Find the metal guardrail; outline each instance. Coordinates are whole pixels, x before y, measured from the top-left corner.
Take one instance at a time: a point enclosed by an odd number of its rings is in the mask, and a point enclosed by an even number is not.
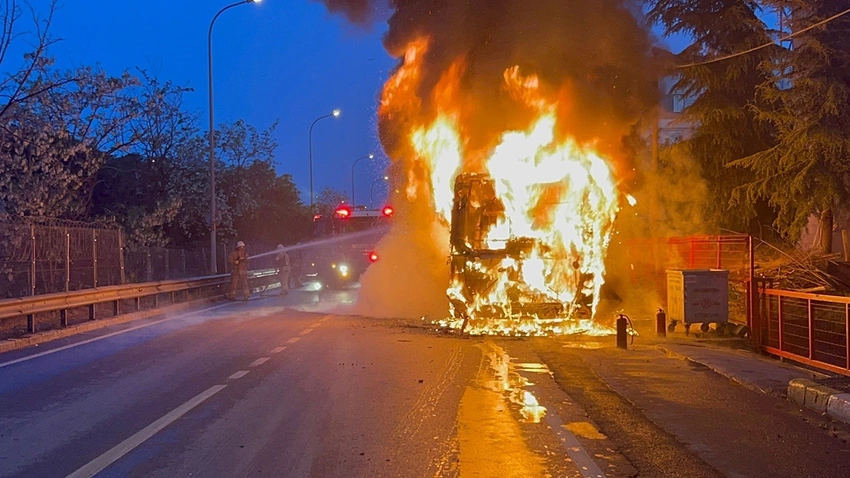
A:
[[[825,370],[850,376],[850,297],[834,296],[766,288],[759,288],[759,309],[758,324],[760,345],[767,353],[803,363]]]
[[[121,301],[133,300],[133,311],[141,310],[141,299],[153,296],[154,308],[159,307],[160,295],[167,294],[171,305],[177,302],[177,294],[184,293],[188,299],[190,291],[200,291],[207,289],[211,296],[223,294],[230,280],[229,273],[212,276],[102,287],[65,293],[55,293],[0,300],[0,321],[7,319],[27,317],[27,333],[35,333],[37,329],[36,314],[55,312],[60,312],[60,327],[68,327],[68,311],[77,308],[88,307],[88,320],[97,320],[96,305],[106,303],[112,303],[112,317],[121,314]],[[272,269],[249,271],[249,285],[261,286],[276,282],[276,271]]]

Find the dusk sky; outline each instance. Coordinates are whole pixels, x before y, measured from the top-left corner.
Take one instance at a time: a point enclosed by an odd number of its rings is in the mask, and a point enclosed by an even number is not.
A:
[[[247,4],[228,10],[217,20],[213,37],[216,123],[242,118],[261,130],[280,120],[276,135],[280,145],[277,155],[277,172],[293,174],[306,202],[309,188],[308,151],[308,131],[312,120],[337,108],[343,110],[340,119],[323,119],[314,130],[314,186],[317,193],[325,185],[349,192],[352,161],[373,151],[377,155],[374,164],[362,160],[357,167],[357,203],[368,203],[371,183],[380,176],[386,162],[377,137],[377,95],[396,62],[384,50],[380,41],[386,26],[381,20],[371,28],[352,25],[340,16],[329,14],[322,4],[308,0],[265,0],[257,4]],[[61,68],[97,64],[113,74],[142,67],[160,78],[195,89],[185,97],[186,107],[199,115],[201,127],[207,129],[207,28],[216,12],[233,1],[124,0],[117,2],[68,1],[61,1],[51,32],[62,40],[51,49]],[[46,9],[47,0],[35,0],[34,7]]]

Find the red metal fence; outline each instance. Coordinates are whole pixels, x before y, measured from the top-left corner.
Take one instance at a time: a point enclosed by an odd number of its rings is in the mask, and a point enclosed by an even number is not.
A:
[[[759,313],[756,323],[758,343],[766,352],[834,372],[850,375],[850,310],[850,297],[832,296],[759,287]]]

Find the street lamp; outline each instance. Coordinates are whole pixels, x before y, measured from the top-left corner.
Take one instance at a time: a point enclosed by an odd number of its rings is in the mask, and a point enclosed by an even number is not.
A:
[[[382,182],[386,182],[390,179],[389,178],[388,176],[383,176],[383,177],[375,180],[372,184],[370,192],[370,206],[374,208],[374,189],[375,185],[380,183]]]
[[[367,155],[359,158],[354,161],[352,165],[351,172],[351,205],[356,207],[354,189],[355,191],[355,177],[354,173],[356,164],[360,161],[364,159],[373,159],[375,155],[371,153]]]
[[[260,3],[261,0],[244,0],[225,7],[218,11],[211,21],[208,32],[208,66],[209,98],[209,150],[210,172],[210,240],[211,250],[210,254],[211,266],[211,274],[217,273],[216,247],[216,203],[215,180],[215,162],[214,151],[215,147],[214,130],[213,72],[212,59],[212,35],[214,24],[221,14],[234,7],[251,3]]]
[[[309,159],[310,181],[310,208],[311,214],[313,213],[314,203],[313,180],[313,164],[312,141],[312,132],[314,127],[320,120],[331,117],[336,118],[340,116],[341,112],[339,109],[335,109],[329,114],[321,116],[315,119],[311,125],[309,132]]]

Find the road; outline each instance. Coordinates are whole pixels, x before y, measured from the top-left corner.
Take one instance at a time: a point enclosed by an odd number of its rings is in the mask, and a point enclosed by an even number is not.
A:
[[[42,477],[123,476],[416,477],[453,476],[545,477],[707,476],[850,476],[850,454],[845,431],[772,396],[750,391],[712,372],[648,346],[626,352],[610,347],[609,340],[463,338],[438,332],[424,322],[343,316],[335,305],[352,301],[355,290],[317,299],[315,294],[303,292],[240,303],[218,303],[196,312],[138,321],[0,355],[0,476]]]

